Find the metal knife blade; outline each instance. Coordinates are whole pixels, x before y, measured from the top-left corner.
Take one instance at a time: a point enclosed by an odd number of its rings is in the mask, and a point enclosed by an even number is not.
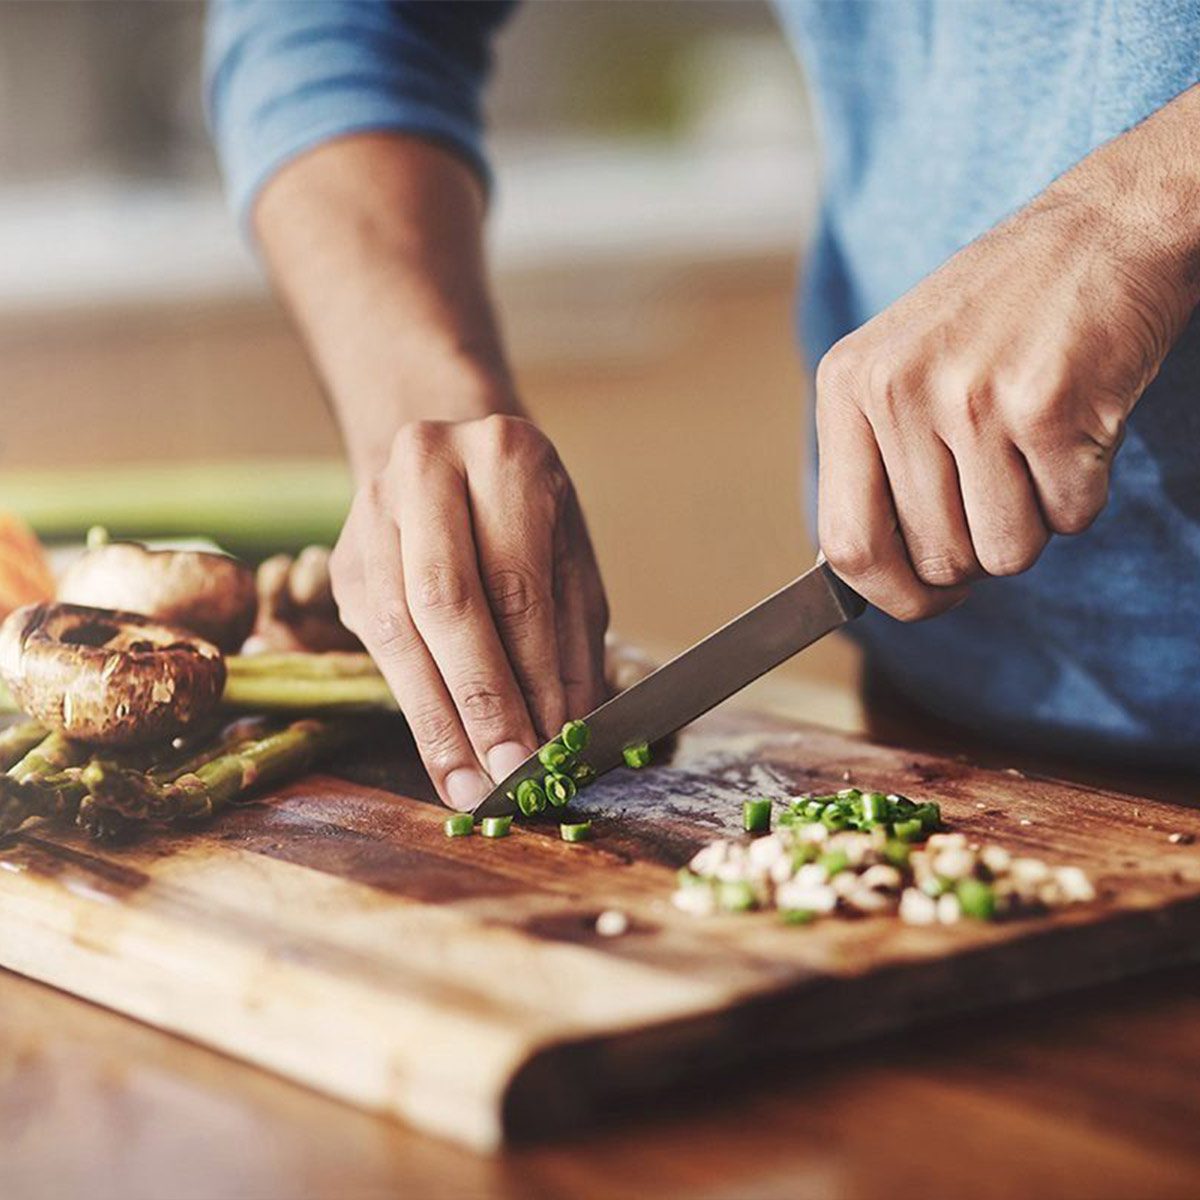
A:
[[[821,561],[809,571],[722,627],[585,717],[591,736],[583,758],[600,774],[622,763],[624,748],[642,741],[653,743],[687,724],[812,643],[858,616],[867,605]],[[525,778],[541,778],[546,772],[534,754],[506,778],[475,808],[475,817],[502,815],[516,810],[510,795]]]

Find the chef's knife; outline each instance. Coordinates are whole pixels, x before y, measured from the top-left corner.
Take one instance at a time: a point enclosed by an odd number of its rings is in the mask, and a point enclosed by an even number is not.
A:
[[[600,774],[622,763],[624,748],[643,742],[654,743],[685,725],[826,634],[859,616],[866,602],[835,576],[823,559],[816,566],[586,716],[591,739],[582,757]],[[476,818],[514,812],[513,792],[524,779],[539,779],[546,773],[535,753],[498,785],[475,810]]]

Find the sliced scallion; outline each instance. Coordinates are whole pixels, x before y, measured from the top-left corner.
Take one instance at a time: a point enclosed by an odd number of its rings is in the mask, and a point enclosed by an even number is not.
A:
[[[585,721],[581,720],[572,720],[564,724],[559,739],[567,750],[576,755],[586,748],[590,739],[590,731]]]
[[[574,780],[568,775],[551,771],[544,777],[543,784],[545,795],[551,805],[561,808],[566,806],[576,794],[577,788]]]
[[[651,752],[648,742],[643,741],[626,747],[623,751],[623,757],[627,766],[637,769],[646,767],[651,762]]]
[[[513,819],[511,815],[485,817],[481,823],[481,833],[483,837],[493,839],[506,837],[510,833]]]
[[[744,801],[743,806],[743,826],[745,831],[749,833],[756,833],[768,831],[771,825],[772,803],[769,798],[758,798]]]
[[[560,835],[563,841],[573,843],[584,841],[590,839],[592,826],[590,820],[585,820],[580,822],[560,824]]]
[[[473,833],[474,823],[471,813],[455,813],[446,818],[443,824],[444,834],[450,838],[469,836]]]
[[[523,815],[532,816],[545,810],[547,803],[547,797],[542,787],[536,780],[525,779],[516,788],[516,804]]]
[[[572,756],[570,752],[560,740],[555,739],[542,746],[538,752],[538,757],[543,766],[554,771],[560,771],[571,762]]]

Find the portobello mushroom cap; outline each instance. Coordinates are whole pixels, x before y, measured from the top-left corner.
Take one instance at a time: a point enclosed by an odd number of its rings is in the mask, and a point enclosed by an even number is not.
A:
[[[0,626],[0,673],[20,708],[32,717],[76,740],[112,745],[125,745],[171,738],[211,712],[219,703],[225,683],[225,663],[218,648],[187,630],[162,624],[142,615],[60,603],[40,603],[17,609]]]
[[[253,629],[257,608],[255,573],[245,564],[224,554],[186,550],[152,550],[133,542],[114,542],[90,549],[66,570],[58,586],[58,599],[62,602],[136,613],[192,631],[229,654],[238,650]]]

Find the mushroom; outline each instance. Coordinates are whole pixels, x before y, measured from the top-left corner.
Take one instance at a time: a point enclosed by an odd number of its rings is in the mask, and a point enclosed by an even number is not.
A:
[[[225,663],[218,648],[184,629],[162,624],[142,615],[59,603],[40,603],[17,609],[0,626],[0,673],[19,706],[31,716],[71,738],[110,745],[124,745],[170,738],[211,712],[220,700],[225,680]]]
[[[221,553],[187,550],[152,550],[133,542],[115,542],[93,546],[66,571],[59,584],[58,598],[60,602],[141,614],[170,625],[177,625],[203,637],[225,652],[237,652],[254,626],[257,602],[254,572],[246,565]]]

